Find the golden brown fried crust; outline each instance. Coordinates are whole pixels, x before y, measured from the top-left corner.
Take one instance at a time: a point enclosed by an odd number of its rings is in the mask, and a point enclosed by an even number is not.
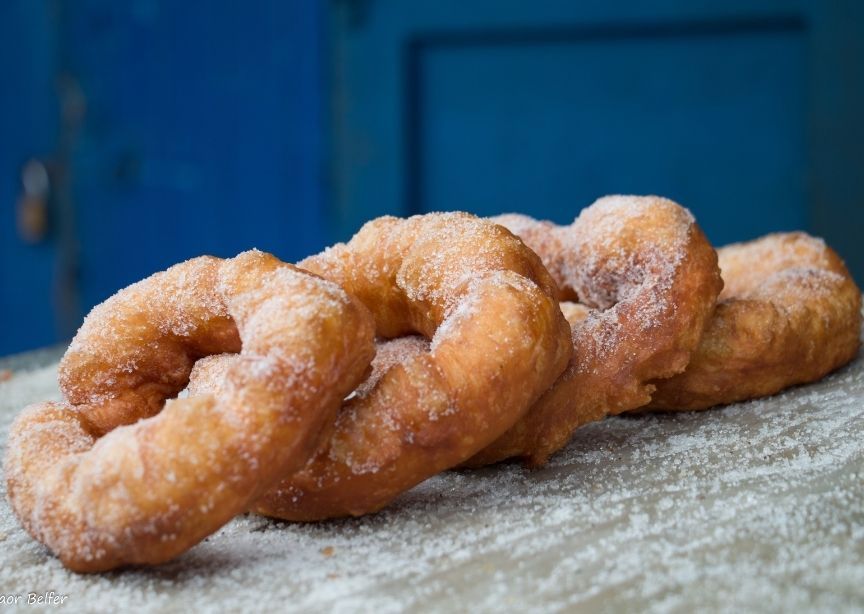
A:
[[[59,364],[59,384],[64,395],[100,434],[124,424],[131,424],[142,418],[154,415],[161,410],[165,399],[175,396],[185,385],[193,362],[206,354],[226,351],[239,352],[241,343],[236,326],[222,303],[212,298],[222,260],[203,255],[132,285],[95,307],[85,320]],[[172,330],[183,328],[183,334],[171,334]]]
[[[537,234],[525,232],[530,220],[523,217],[514,229],[523,234],[529,247],[551,259],[559,287],[568,289],[558,296],[574,296],[591,309],[587,314],[583,308],[567,308],[575,316],[572,328],[573,356],[567,370],[514,427],[468,462],[467,466],[480,466],[512,457],[521,457],[531,466],[541,465],[567,442],[575,429],[586,423],[649,403],[656,379],[669,377],[684,370],[708,320],[722,286],[715,252],[687,210],[671,201],[656,197],[605,197],[584,210],[571,226],[559,227],[539,222]],[[513,215],[498,220],[512,225]],[[555,241],[545,239],[551,232]]]
[[[488,218],[493,222],[503,226],[517,236],[538,255],[557,285],[557,297],[559,301],[576,301],[578,297],[569,272],[570,266],[567,257],[568,250],[570,246],[569,237],[560,231],[560,227],[550,222],[536,219],[520,214],[510,213]]]
[[[463,462],[509,429],[565,369],[572,351],[568,325],[556,303],[555,284],[536,255],[504,228],[466,213],[420,215],[409,219],[381,218],[365,225],[352,240],[303,261],[299,265],[338,283],[373,311],[378,335],[387,338],[413,333],[431,339],[430,350],[391,364],[373,385],[346,400],[331,436],[303,470],[287,478],[254,506],[256,512],[292,520],[310,520],[375,512],[402,492],[434,474]]]
[[[852,360],[858,353],[861,324],[861,293],[840,258],[821,240],[799,232],[769,235],[751,242],[731,245],[718,250],[721,270],[726,285],[698,348],[685,372],[665,381],[656,382],[657,389],[647,409],[694,410],[772,394],[792,385],[814,381]]]
[[[247,252],[229,261],[204,257],[175,266],[123,291],[91,312],[63,361],[63,384],[69,403],[42,403],[27,408],[12,425],[3,464],[11,507],[29,533],[53,551],[69,569],[84,572],[102,571],[125,565],[160,563],[175,557],[242,512],[281,477],[301,467],[316,448],[319,433],[333,421],[345,395],[363,378],[374,351],[372,315],[336,285],[259,252]],[[208,352],[236,350],[242,351],[224,373],[218,398],[208,394],[170,400],[157,415],[147,418],[165,402],[165,397],[183,386],[193,357]],[[135,418],[145,418],[129,426],[114,428]]]

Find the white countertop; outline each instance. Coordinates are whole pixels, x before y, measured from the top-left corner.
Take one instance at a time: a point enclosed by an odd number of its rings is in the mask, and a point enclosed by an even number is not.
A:
[[[175,561],[161,567],[86,576],[67,572],[47,551],[22,531],[0,492],[0,594],[23,594],[56,591],[72,611],[117,611],[129,607],[145,611],[259,611],[277,609],[314,612],[491,611],[767,611],[862,611],[864,600],[864,357],[823,381],[770,398],[700,413],[615,418],[580,429],[571,444],[543,470],[527,471],[514,463],[474,472],[448,472],[407,493],[391,509],[371,517],[307,525],[281,523],[250,515],[240,517]],[[27,403],[59,397],[54,365],[17,372],[0,386],[0,441],[4,446],[10,419]]]

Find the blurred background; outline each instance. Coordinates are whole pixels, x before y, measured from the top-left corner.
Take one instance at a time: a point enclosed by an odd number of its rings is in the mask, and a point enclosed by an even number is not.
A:
[[[293,261],[353,234],[364,220],[386,213],[404,215],[433,210],[467,210],[483,215],[513,210],[566,223],[597,197],[609,193],[658,193],[688,205],[715,244],[748,239],[770,231],[804,229],[825,237],[844,257],[861,283],[864,270],[864,1],[729,0],[712,2],[611,0],[600,4],[562,0],[249,0],[243,3],[149,0],[2,0],[0,15],[0,356],[69,339],[88,310],[120,288],[172,263],[203,253],[227,256],[254,246]]]

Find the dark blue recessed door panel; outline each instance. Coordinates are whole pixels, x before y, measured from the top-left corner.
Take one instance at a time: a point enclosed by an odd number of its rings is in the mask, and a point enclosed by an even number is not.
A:
[[[742,30],[738,25],[700,37],[675,28],[669,31],[615,30],[536,33],[529,39],[484,40],[483,36],[420,43],[415,51],[419,82],[416,154],[411,204],[417,210],[465,209],[484,215],[513,210],[568,223],[582,206],[605,193],[663,194],[689,205],[715,242],[722,243],[806,225],[806,153],[803,31],[794,24],[768,23]]]
[[[659,193],[690,207],[716,244],[751,238],[773,230],[805,229],[827,237],[860,277],[864,272],[864,172],[864,3],[765,0],[694,3],[678,1],[581,3],[562,0],[457,2],[453,0],[339,2],[332,11],[334,106],[334,216],[344,237],[373,215],[461,209],[484,215],[515,210],[565,223],[596,198],[606,193]]]

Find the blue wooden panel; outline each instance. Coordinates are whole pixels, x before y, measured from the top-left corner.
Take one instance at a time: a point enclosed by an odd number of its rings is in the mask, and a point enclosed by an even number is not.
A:
[[[75,196],[82,245],[81,292],[87,307],[136,279],[178,261],[204,253],[227,256],[255,246],[292,261],[319,249],[328,242],[322,223],[320,27],[318,4],[310,0],[299,2],[258,1],[239,7],[229,3],[208,3],[205,11],[197,3],[145,2],[118,3],[107,0],[79,1],[66,16],[69,71],[78,76],[87,99],[88,113],[75,162]]]
[[[11,0],[0,4],[0,135],[0,205],[4,219],[0,227],[0,320],[17,326],[0,332],[0,355],[68,338],[89,308],[127,284],[178,261],[204,253],[228,256],[252,247],[271,251],[288,260],[296,260],[331,243],[324,214],[323,147],[322,6],[314,0],[254,0],[248,3],[86,0],[68,2]],[[31,247],[21,242],[15,234],[14,211],[21,165],[31,157],[46,159],[59,175],[51,205],[53,225],[45,243]],[[59,85],[66,107],[62,115],[56,98]]]
[[[9,0],[0,4],[0,91],[0,324],[0,355],[50,343],[57,338],[59,325],[55,316],[55,304],[57,299],[56,250],[53,243],[29,244],[22,240],[16,229],[16,205],[20,192],[20,171],[29,158],[49,155],[54,150],[54,140],[58,128],[55,89],[55,61],[56,43],[53,17],[48,3],[28,0]]]
[[[526,3],[516,0],[416,0],[408,4],[397,0],[339,2],[331,13],[333,37],[333,217],[345,237],[370,216],[458,208],[484,213],[513,208],[564,221],[599,194],[610,192],[660,192],[691,206],[711,238],[718,243],[749,238],[762,232],[798,227],[824,236],[845,258],[859,278],[864,275],[864,249],[859,238],[864,225],[864,151],[864,3],[851,0],[819,3],[806,0],[709,0],[705,2],[616,0],[600,3],[542,0]]]
[[[665,28],[616,27],[484,32],[425,38],[414,43],[410,64],[417,73],[408,77],[419,91],[410,94],[409,125],[417,136],[409,145],[409,157],[417,161],[409,170],[409,207],[415,210],[461,209],[487,215],[503,211],[516,211],[568,223],[581,208],[604,193],[661,193],[688,205],[718,244],[806,226],[805,40],[802,22],[789,19],[690,25]]]

